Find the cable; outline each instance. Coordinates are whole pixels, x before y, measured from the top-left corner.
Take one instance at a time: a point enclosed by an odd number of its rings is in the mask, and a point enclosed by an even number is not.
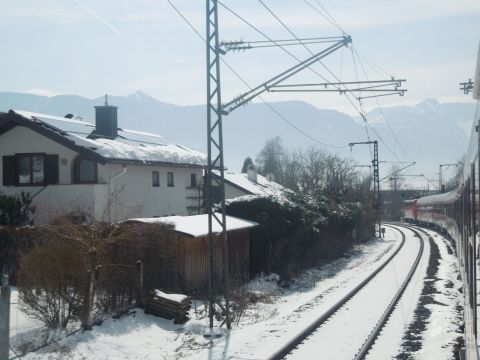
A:
[[[344,33],[346,32],[343,29],[339,24],[328,11],[320,2],[319,0],[315,0],[318,5],[324,10],[326,14],[332,21],[334,25],[338,28]]]
[[[400,143],[388,120],[380,103],[377,97],[375,100],[382,116],[387,125],[387,126],[393,137],[395,142],[399,147],[407,158],[411,161],[412,161],[410,156],[409,155]],[[351,48],[352,50],[352,54],[353,52],[356,54],[363,72],[366,79],[369,80],[369,78],[361,60],[358,54],[358,51],[354,48],[353,44]]]
[[[361,110],[360,112],[356,106],[354,106],[357,111],[360,115],[364,121],[365,124],[367,125],[383,144],[388,151],[398,160],[400,160],[399,159],[395,152],[391,149],[377,131],[369,124],[367,119],[366,118],[362,103],[360,101]],[[321,6],[326,12],[326,9],[320,4],[318,0],[316,0],[320,7]],[[346,96],[349,101],[353,105],[352,101]],[[310,5],[312,8],[312,4],[307,4]],[[329,16],[334,20],[333,17]],[[325,68],[326,66],[322,64]],[[406,153],[407,157],[410,157],[407,155]],[[329,72],[331,73],[330,69]]]
[[[353,53],[352,47],[351,46],[351,51],[353,64],[356,81],[358,82],[359,80],[358,72],[357,67]],[[361,116],[364,122],[364,127],[366,132],[367,138],[369,142],[371,141],[368,129],[367,121],[365,116]],[[365,114],[365,110],[363,107],[363,103],[360,99],[359,101],[358,99],[362,114]],[[370,143],[369,145],[369,149],[372,161],[374,159],[372,148]]]
[[[390,148],[378,133],[368,122],[364,114],[358,108],[345,92],[345,94],[347,99],[363,119],[365,123],[384,145],[387,150],[392,153],[397,160],[399,160],[395,153]],[[275,43],[275,41],[231,9],[219,0],[218,3],[228,11],[250,27],[269,40]],[[205,42],[207,41],[203,37],[181,13],[170,0],[167,1],[195,33]],[[231,66],[223,59],[221,59],[222,61],[232,73],[250,89],[252,89]],[[327,82],[331,82],[322,75],[309,66],[308,68],[321,78]],[[298,61],[302,61],[281,46],[277,46]],[[346,148],[342,146],[334,146],[320,142],[317,139],[316,142],[325,146],[335,148]],[[320,61],[318,62],[331,74],[338,80],[338,79],[334,73]],[[266,104],[273,111],[273,107],[269,104],[261,97],[258,98]],[[346,86],[345,91],[351,92]],[[281,119],[285,121],[287,119],[282,116]],[[274,112],[278,115],[278,111]],[[290,126],[292,122],[288,122]],[[306,134],[302,130],[302,134]],[[294,128],[298,131],[297,127]]]
[[[345,92],[345,94],[347,99],[357,111],[367,125],[375,134],[378,138],[384,145],[387,150],[393,154],[395,158],[399,160],[395,152],[390,149],[390,148],[383,139],[374,128],[371,127],[366,118],[365,113],[360,102],[361,109],[359,110],[354,103],[348,96]],[[301,43],[301,42],[294,32],[261,0],[258,0],[263,7],[293,36]],[[325,65],[320,61],[319,62],[336,80],[340,82],[337,76]],[[304,44],[302,44],[306,50],[310,52],[313,56],[313,52]],[[344,86],[346,90],[353,95],[351,91],[348,87]],[[367,136],[370,142],[370,138],[367,129]],[[220,1],[218,2],[225,7]],[[247,20],[241,19],[245,22]],[[240,16],[237,13],[236,16]],[[299,59],[296,60],[300,61]]]
[[[348,146],[338,146],[327,144],[319,140],[314,138],[310,135],[296,126],[270,104],[259,95],[259,98],[265,105],[285,122],[300,133],[315,142],[326,147],[335,148],[340,149],[341,148],[345,148]],[[184,21],[205,44],[206,40],[201,34],[181,12],[170,0],[166,0],[177,13]],[[251,90],[252,88],[233,68],[227,61],[221,58],[222,63],[246,86]]]
[[[330,14],[323,7],[317,0],[318,5],[323,8],[326,13],[327,14],[322,13],[320,10],[315,7],[309,2],[307,0],[303,0],[306,4],[312,8],[313,10],[319,14],[329,22],[335,27],[341,31],[345,34],[345,32]]]

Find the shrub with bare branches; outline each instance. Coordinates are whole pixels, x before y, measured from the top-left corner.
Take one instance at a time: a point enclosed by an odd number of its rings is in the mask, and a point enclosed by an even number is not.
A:
[[[87,278],[85,274],[85,252],[77,243],[65,238],[61,239],[56,238],[36,246],[29,252],[22,257],[18,277],[20,299],[23,305],[23,309],[28,315],[41,321],[49,328],[66,327],[71,320],[80,320],[84,296],[83,296]]]
[[[23,231],[29,233],[35,244],[34,248],[22,255],[18,277],[18,285],[20,297],[28,314],[42,321],[49,327],[66,327],[71,320],[82,320],[85,325],[93,312],[117,311],[132,305],[139,285],[139,276],[136,271],[137,260],[144,264],[144,292],[160,287],[174,288],[173,232],[169,226],[157,224],[146,224],[132,223],[112,224],[102,223],[82,216],[80,217],[62,217],[55,220],[52,224],[30,228]]]

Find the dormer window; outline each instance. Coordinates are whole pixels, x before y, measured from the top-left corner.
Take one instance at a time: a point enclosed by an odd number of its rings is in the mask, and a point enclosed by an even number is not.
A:
[[[76,159],[74,162],[73,171],[73,175],[74,183],[86,184],[91,183],[97,183],[97,164],[93,161],[86,158],[80,155]]]

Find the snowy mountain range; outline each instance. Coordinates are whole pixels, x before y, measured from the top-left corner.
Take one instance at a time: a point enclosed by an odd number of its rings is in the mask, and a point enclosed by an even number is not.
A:
[[[286,148],[303,148],[318,144],[313,139],[343,148],[325,148],[342,156],[351,156],[361,164],[370,164],[370,153],[367,146],[355,146],[351,151],[347,144],[351,142],[367,141],[367,134],[362,120],[334,110],[319,109],[305,102],[292,101],[271,103],[275,112],[264,104],[251,104],[239,109],[224,119],[225,162],[230,169],[239,171],[246,155],[255,158],[267,139],[280,135]],[[416,161],[417,165],[410,171],[415,174],[422,173],[432,178],[440,163],[456,162],[465,152],[470,134],[475,108],[473,103],[440,103],[434,99],[427,99],[414,106],[402,106],[376,109],[366,114],[370,139],[380,139],[379,152],[381,161]],[[206,112],[204,106],[179,106],[161,102],[142,92],[136,92],[127,96],[109,96],[109,103],[119,107],[119,127],[158,133],[180,144],[206,152]],[[61,116],[71,112],[89,121],[94,121],[94,106],[103,104],[104,97],[89,99],[72,95],[62,95],[50,97],[19,93],[2,92],[0,96],[0,111],[19,109]],[[386,175],[392,164],[382,164],[381,176]]]

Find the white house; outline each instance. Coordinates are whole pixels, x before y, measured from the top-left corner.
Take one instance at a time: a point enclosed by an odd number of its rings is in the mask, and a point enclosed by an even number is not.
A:
[[[202,203],[202,179],[206,158],[204,154],[182,146],[170,143],[159,135],[122,129],[117,127],[117,107],[106,105],[97,106],[95,124],[76,118],[69,114],[65,118],[14,110],[0,114],[0,166],[2,170],[0,177],[0,191],[9,195],[27,192],[33,197],[33,204],[36,208],[34,215],[34,223],[45,223],[58,215],[73,212],[83,212],[93,215],[96,219],[113,222],[134,217],[149,217],[196,214],[201,213]]]
[[[280,195],[286,190],[283,186],[273,181],[270,181],[263,176],[258,174],[254,166],[248,168],[247,173],[241,173],[226,171],[224,172],[225,186],[225,199],[231,199],[247,195],[258,195],[271,196]],[[214,176],[219,177],[219,171],[214,170]],[[214,186],[217,183],[213,182]]]

